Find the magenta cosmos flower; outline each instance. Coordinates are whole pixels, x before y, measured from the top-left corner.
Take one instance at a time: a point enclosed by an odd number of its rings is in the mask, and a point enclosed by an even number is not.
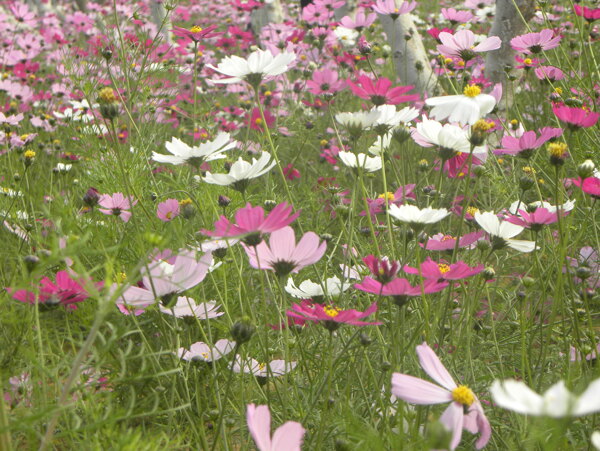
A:
[[[180,214],[180,205],[178,200],[174,199],[168,199],[163,202],[158,204],[157,209],[157,217],[161,220],[165,222],[169,222]]]
[[[523,133],[522,136],[518,137],[507,135],[503,136],[501,143],[502,147],[494,151],[494,154],[498,155],[503,154],[516,155],[520,157],[528,159],[533,155],[534,150],[539,148],[545,143],[550,140],[560,136],[563,134],[563,130],[560,128],[545,127],[539,130],[540,136],[537,138],[535,131],[528,131]]]
[[[204,28],[198,26],[194,26],[189,29],[179,27],[175,26],[172,30],[172,33],[176,36],[182,37],[190,39],[195,43],[198,43],[200,40],[208,38],[220,36],[222,34],[219,32],[213,32],[217,27],[217,25],[212,25],[208,27]]]
[[[400,268],[400,263],[394,260],[390,260],[386,257],[378,258],[373,255],[369,255],[363,259],[363,262],[375,277],[377,281],[383,284],[387,283],[395,278]]]
[[[257,269],[266,269],[275,271],[278,276],[286,276],[290,273],[297,273],[303,268],[319,261],[324,254],[326,249],[326,241],[320,243],[318,235],[313,232],[308,232],[304,234],[300,241],[296,244],[294,231],[291,227],[287,226],[271,233],[268,246],[264,241],[253,247],[242,244],[249,258],[250,265]]]
[[[585,19],[590,23],[596,20],[600,19],[600,8],[590,8],[576,4],[575,3],[574,8],[575,14]]]
[[[421,246],[428,250],[443,251],[454,250],[456,243],[456,238],[450,235],[446,235],[439,233],[430,237],[425,244],[421,244]],[[459,240],[459,248],[469,247],[482,238],[484,234],[483,231],[476,231],[463,235]]]
[[[554,37],[554,31],[550,29],[545,29],[535,33],[529,33],[515,37],[510,42],[512,48],[516,51],[528,54],[535,54],[558,47],[561,39],[560,35]]]
[[[268,405],[255,406],[254,404],[247,405],[247,425],[258,451],[300,451],[305,430],[300,423],[289,421],[276,429],[272,437],[270,431],[271,421],[271,417]]]
[[[437,50],[446,57],[453,58],[460,58],[465,61],[469,61],[475,57],[477,53],[485,52],[498,49],[501,45],[501,40],[496,36],[485,38],[479,45],[474,46],[476,35],[469,30],[461,30],[453,34],[445,32],[440,32],[438,38],[443,44],[437,46]]]
[[[460,442],[463,428],[474,434],[479,433],[480,435],[475,445],[477,449],[483,448],[488,442],[491,436],[491,426],[485,415],[481,404],[471,389],[464,385],[457,385],[452,377],[431,348],[426,344],[417,345],[416,350],[421,366],[425,372],[441,386],[436,385],[430,382],[408,375],[397,373],[392,374],[392,394],[405,401],[413,404],[426,405],[446,403],[450,403],[440,418],[440,422],[453,434],[450,444],[450,449],[454,450]]]
[[[252,207],[250,203],[236,212],[235,217],[237,224],[232,224],[225,216],[221,216],[219,220],[214,223],[215,231],[204,230],[200,231],[205,235],[221,239],[243,237],[243,242],[249,246],[255,246],[262,242],[264,234],[270,233],[289,225],[298,217],[300,213],[291,214],[292,208],[286,202],[277,205],[265,218],[265,212],[261,206]]]
[[[361,98],[370,100],[376,106],[387,104],[394,105],[405,102],[415,101],[419,99],[419,94],[403,95],[408,91],[412,90],[415,86],[402,86],[392,87],[392,82],[388,79],[384,77],[380,77],[375,83],[367,75],[362,75],[357,78],[357,84],[348,79],[347,84],[355,95]]]
[[[600,114],[589,110],[588,108],[569,107],[561,103],[553,104],[552,110],[558,119],[566,123],[569,128],[574,129],[593,127],[598,121]]]
[[[87,299],[90,295],[84,287],[85,281],[81,279],[79,280],[74,279],[67,271],[57,271],[54,282],[46,276],[40,281],[39,294],[25,290],[17,290],[15,291],[11,288],[7,288],[8,293],[16,300],[26,303],[31,304],[39,303],[49,307],[60,304],[71,309],[76,309],[76,304]],[[97,283],[96,285],[99,289],[103,283]]]
[[[584,180],[578,179],[572,179],[572,183],[581,188],[583,192],[597,199],[600,199],[600,179],[594,176],[583,179]]]
[[[421,276],[426,279],[436,280],[440,282],[447,281],[459,280],[467,278],[477,274],[484,270],[484,266],[481,264],[474,267],[469,267],[465,262],[459,261],[449,265],[445,262],[437,263],[429,257],[421,264]],[[419,274],[419,269],[405,265],[403,268],[404,272],[415,275]]]
[[[383,323],[379,322],[365,322],[360,320],[368,316],[377,311],[377,303],[373,302],[369,308],[363,312],[352,309],[346,310],[330,305],[313,303],[308,300],[304,300],[299,304],[293,304],[292,309],[287,311],[286,315],[291,318],[299,319],[305,321],[320,322],[331,332],[335,331],[338,327],[344,324],[359,326],[374,325],[379,325]]]
[[[100,206],[99,211],[107,215],[119,216],[124,222],[128,222],[132,215],[132,214],[129,210],[138,202],[130,196],[127,198],[121,193],[119,192],[112,195],[105,194],[101,195],[98,201],[98,205]]]

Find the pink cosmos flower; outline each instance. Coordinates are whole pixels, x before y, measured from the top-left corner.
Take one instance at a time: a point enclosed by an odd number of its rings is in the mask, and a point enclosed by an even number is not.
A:
[[[353,19],[349,16],[345,16],[340,20],[340,24],[344,27],[350,29],[354,29],[360,32],[365,28],[369,27],[370,25],[374,23],[376,19],[376,15],[372,13],[367,15],[365,13],[363,10],[359,10],[356,14],[355,18]]]
[[[34,26],[36,23],[36,14],[29,10],[27,4],[15,1],[9,4],[9,9],[14,16],[17,21],[26,25],[30,26]]]
[[[450,235],[446,235],[439,233],[430,237],[425,244],[421,244],[421,246],[428,250],[441,251],[454,250],[456,243],[456,238]],[[482,238],[484,234],[483,231],[475,231],[461,236],[459,240],[459,248],[464,248],[470,246]]]
[[[399,206],[403,204],[405,199],[411,199],[416,201],[416,195],[414,191],[416,184],[408,184],[404,186],[400,186],[394,193],[389,193],[386,195],[382,195],[376,199],[367,199],[370,215],[373,216],[384,212],[386,207],[393,205]],[[359,215],[362,216],[366,216],[366,212],[362,211]]]
[[[165,222],[169,222],[180,214],[180,206],[179,202],[175,199],[168,199],[163,202],[158,204],[157,211],[157,217]]]
[[[553,66],[540,66],[535,69],[534,72],[536,76],[539,80],[546,81],[546,79],[553,82],[558,81],[564,79],[564,74],[562,70],[557,67]]]
[[[460,58],[465,61],[469,61],[475,57],[476,53],[485,52],[498,49],[501,45],[501,41],[499,37],[495,36],[489,37],[485,39],[478,45],[474,46],[476,35],[469,30],[460,30],[453,35],[442,31],[437,38],[443,43],[437,46],[438,52],[447,57],[454,58]]]
[[[308,91],[317,96],[324,95],[332,95],[341,90],[345,87],[345,83],[341,80],[338,79],[338,72],[330,69],[321,69],[313,72],[312,80],[308,80],[306,83]]]
[[[598,121],[600,114],[589,110],[588,108],[569,107],[561,103],[553,104],[552,110],[558,119],[566,123],[569,128],[574,129],[593,127]]]
[[[576,4],[575,3],[574,10],[576,15],[582,17],[591,23],[596,20],[600,19],[600,8],[590,8]]]
[[[105,194],[101,195],[98,201],[98,205],[104,208],[99,208],[99,211],[107,215],[119,216],[124,222],[128,222],[132,215],[132,214],[129,210],[135,205],[137,204],[137,200],[134,200],[130,195],[127,199],[122,193],[119,192],[112,195]]]
[[[385,284],[395,278],[400,268],[400,263],[394,260],[390,261],[386,256],[380,259],[373,255],[369,255],[363,259],[363,261],[367,267],[375,277],[378,282]]]
[[[377,303],[373,302],[369,308],[363,312],[352,309],[346,310],[330,305],[313,303],[309,300],[304,300],[299,304],[293,304],[292,308],[286,312],[287,316],[305,321],[320,322],[331,332],[335,330],[343,324],[359,326],[374,325],[378,325],[383,324],[380,322],[365,322],[360,320],[368,316],[377,311]]]
[[[248,428],[259,451],[300,451],[305,430],[300,423],[289,421],[277,428],[272,438],[270,433],[271,417],[268,405],[255,406],[254,404],[247,405],[247,422]]]
[[[407,14],[414,10],[416,6],[416,1],[403,1],[399,9],[396,5],[396,0],[378,0],[372,5],[372,9],[377,13],[383,15],[389,16],[392,20],[396,20],[400,15]]]
[[[32,304],[39,303],[49,307],[61,304],[70,309],[77,309],[75,304],[82,302],[90,296],[88,292],[85,288],[85,281],[82,279],[77,280],[70,275],[68,271],[57,271],[54,282],[46,276],[40,281],[39,294],[25,290],[14,290],[11,288],[6,288],[9,294],[15,299],[25,303]],[[97,283],[96,285],[99,289],[103,283]]]
[[[448,282],[440,282],[436,280],[429,280],[424,282],[422,288],[420,285],[412,286],[408,280],[403,278],[394,278],[389,282],[384,284],[370,277],[366,277],[360,284],[355,284],[353,287],[361,291],[382,296],[389,296],[393,298],[395,303],[399,306],[405,305],[410,297],[417,297],[423,294],[429,294],[441,291],[448,286]]]
[[[300,212],[292,213],[292,207],[285,202],[278,205],[265,217],[264,209],[259,206],[253,208],[249,202],[235,213],[235,219],[237,224],[232,224],[225,216],[221,216],[219,220],[214,223],[215,230],[211,231],[204,229],[200,232],[208,236],[221,239],[239,237],[243,237],[244,243],[250,246],[258,245],[263,239],[264,235],[280,229],[290,224],[299,216]]]
[[[470,11],[458,10],[451,8],[442,8],[441,11],[442,16],[453,24],[461,23],[465,23],[469,22],[475,18],[477,18]]]
[[[301,177],[301,175],[300,171],[295,168],[294,167],[292,163],[290,163],[284,168],[283,169],[283,173],[286,179],[292,181],[296,179]]]
[[[535,54],[558,47],[561,40],[561,35],[554,37],[554,31],[550,29],[544,29],[539,32],[533,33],[529,33],[515,37],[510,42],[512,48],[516,51],[528,54]]]
[[[474,434],[479,432],[480,436],[475,445],[477,449],[482,449],[488,442],[491,436],[491,427],[480,403],[473,391],[464,385],[458,386],[434,352],[427,344],[417,345],[416,349],[420,364],[424,371],[442,387],[409,375],[397,373],[392,374],[392,394],[405,401],[413,404],[426,405],[446,403],[450,403],[440,418],[440,422],[453,434],[450,444],[450,449],[454,450],[460,444],[463,428]]]
[[[506,218],[506,221],[535,231],[540,231],[544,225],[552,224],[558,221],[558,213],[555,211],[550,211],[546,208],[540,207],[531,212],[521,209],[518,210],[518,215],[511,215]],[[569,211],[562,211],[563,216],[569,215]]]
[[[497,155],[503,154],[516,155],[523,158],[530,158],[533,154],[534,150],[539,148],[545,143],[550,140],[560,136],[563,134],[563,130],[560,128],[545,127],[539,130],[541,136],[537,137],[535,131],[529,131],[525,132],[519,137],[515,137],[510,135],[506,135],[503,137],[501,142],[502,148],[493,151]]]
[[[268,246],[264,241],[253,247],[243,244],[242,245],[249,258],[250,265],[257,269],[266,269],[274,271],[280,276],[286,276],[290,273],[297,273],[303,268],[319,261],[324,254],[326,249],[326,241],[319,243],[319,236],[313,232],[306,232],[297,245],[292,227],[286,226],[271,233]]]
[[[183,360],[190,361],[195,361],[212,362],[218,360],[232,351],[235,347],[235,342],[225,339],[221,339],[216,342],[214,347],[211,347],[205,343],[201,342],[196,342],[191,345],[189,350],[182,347],[177,350],[176,355]]]
[[[217,32],[213,32],[217,27],[217,25],[212,25],[205,28],[198,26],[194,26],[189,29],[178,27],[177,26],[173,27],[172,32],[175,36],[191,39],[195,43],[197,43],[203,39],[220,36],[223,33]]]
[[[429,257],[421,264],[421,276],[426,279],[437,280],[437,282],[459,280],[464,279],[480,273],[484,270],[484,265],[480,264],[475,267],[469,267],[465,262],[461,261],[448,265],[446,262],[437,263]],[[407,273],[416,275],[419,274],[419,269],[405,265],[402,270]]]
[[[381,77],[374,83],[372,79],[365,75],[357,77],[357,83],[347,80],[347,84],[355,95],[363,99],[369,99],[376,106],[387,104],[394,105],[405,102],[415,101],[419,99],[419,94],[403,95],[408,91],[412,90],[415,86],[399,86],[392,88],[392,82],[385,77]]]
[[[572,179],[573,184],[581,188],[583,192],[597,199],[600,199],[600,179],[594,176],[583,179],[584,180],[578,179]]]

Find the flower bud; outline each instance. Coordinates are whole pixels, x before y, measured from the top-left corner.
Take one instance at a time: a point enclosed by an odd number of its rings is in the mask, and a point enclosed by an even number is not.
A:
[[[578,174],[582,179],[590,177],[593,175],[595,169],[595,165],[593,161],[588,159],[578,166],[577,171]]]
[[[496,273],[494,268],[492,267],[486,267],[482,273],[483,276],[486,281],[492,280],[496,277]]]
[[[241,345],[249,341],[254,333],[256,329],[254,325],[251,322],[250,318],[245,317],[240,320],[236,322],[232,325],[230,329],[230,333],[237,346]]]

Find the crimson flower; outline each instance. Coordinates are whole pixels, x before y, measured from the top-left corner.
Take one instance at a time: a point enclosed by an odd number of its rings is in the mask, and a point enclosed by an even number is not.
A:
[[[252,246],[258,245],[262,240],[264,234],[270,233],[289,225],[299,216],[300,212],[291,215],[292,207],[285,202],[277,205],[265,218],[265,212],[261,206],[252,207],[250,203],[236,212],[235,217],[236,224],[231,223],[225,216],[221,216],[219,220],[214,223],[215,231],[204,230],[200,231],[205,235],[220,239],[245,236],[244,241],[247,245]]]
[[[597,199],[600,199],[600,179],[594,176],[583,179],[584,180],[578,179],[572,179],[572,183],[581,188],[583,192]]]
[[[575,4],[574,9],[576,15],[580,16],[587,20],[590,23],[600,18],[600,8],[590,8],[583,6]]]
[[[360,320],[368,316],[377,311],[377,303],[375,302],[366,310],[362,312],[353,309],[343,310],[334,306],[323,304],[315,304],[308,300],[304,300],[299,304],[293,304],[292,309],[286,312],[288,317],[315,322],[322,322],[327,329],[332,332],[336,330],[341,324],[346,324],[359,326],[372,325],[378,325],[383,324],[380,322],[365,322]]]
[[[363,259],[363,261],[378,282],[384,284],[391,281],[396,275],[400,269],[400,265],[398,261],[392,260],[391,261],[386,257],[379,259],[373,255],[369,255]]]
[[[188,38],[197,43],[202,39],[220,36],[222,34],[219,32],[213,32],[217,27],[217,25],[212,25],[205,28],[198,26],[194,26],[189,29],[178,27],[174,27],[172,30],[173,34],[180,37]]]
[[[77,309],[75,304],[83,301],[89,297],[90,295],[84,287],[85,281],[81,279],[77,280],[73,278],[67,271],[60,271],[56,273],[55,282],[45,276],[40,282],[39,292],[38,296],[33,292],[25,290],[18,290],[14,291],[11,287],[6,289],[13,298],[19,301],[30,304],[35,304],[36,301],[49,307],[61,304],[66,307],[72,309]],[[99,289],[102,285],[102,282],[95,284]]]
[[[419,99],[419,94],[403,95],[408,91],[412,90],[415,86],[399,86],[392,88],[392,82],[388,79],[384,77],[380,77],[375,83],[366,75],[362,75],[357,78],[357,83],[347,80],[347,84],[355,95],[363,99],[369,99],[373,104],[377,106],[386,104],[395,105],[405,102],[415,101]]]

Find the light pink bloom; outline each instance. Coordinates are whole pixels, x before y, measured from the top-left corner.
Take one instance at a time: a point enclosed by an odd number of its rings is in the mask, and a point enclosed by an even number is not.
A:
[[[312,80],[308,80],[306,84],[308,91],[315,95],[326,95],[324,94],[332,95],[345,87],[345,82],[339,79],[338,72],[330,69],[323,69],[312,72]]]
[[[451,8],[442,8],[441,13],[444,18],[454,24],[459,23],[465,23],[469,22],[475,18],[477,18],[470,11],[458,10]]]
[[[456,243],[456,238],[450,235],[446,235],[439,233],[430,237],[425,244],[421,244],[421,246],[428,250],[440,251],[453,250]],[[482,238],[484,234],[483,231],[476,231],[463,235],[459,240],[459,248],[469,247]]]
[[[515,37],[510,42],[512,48],[517,51],[527,54],[535,54],[558,47],[561,39],[560,35],[554,37],[554,31],[551,29],[544,29],[536,33],[529,33]]]
[[[163,202],[158,204],[157,211],[157,217],[165,222],[169,222],[180,214],[180,207],[179,202],[175,199],[168,199]]]
[[[410,403],[424,405],[450,403],[440,418],[440,422],[452,433],[452,438],[449,449],[453,450],[460,444],[463,428],[474,434],[481,433],[475,445],[477,449],[482,449],[488,442],[491,436],[491,426],[484,413],[482,406],[473,392],[464,385],[458,386],[434,352],[427,344],[423,343],[416,348],[420,364],[424,371],[442,387],[429,382],[409,375],[397,373],[392,374],[392,393],[398,398]]]
[[[349,16],[343,17],[340,21],[340,23],[343,27],[351,29],[355,29],[359,32],[368,27],[376,21],[376,15],[372,13],[368,15],[365,15],[365,11],[361,10],[356,13],[354,20]]]
[[[119,216],[124,222],[128,222],[132,215],[132,214],[129,210],[135,205],[137,204],[137,200],[134,200],[130,195],[127,199],[122,193],[119,192],[112,195],[105,194],[101,195],[98,204],[100,206],[99,211],[107,215]]]
[[[300,451],[305,430],[300,423],[289,421],[285,423],[277,429],[271,438],[270,428],[271,424],[271,417],[268,405],[256,406],[250,403],[247,407],[247,422],[248,428],[259,451]]]
[[[523,158],[529,158],[533,155],[533,151],[541,146],[546,142],[563,134],[563,130],[560,128],[545,127],[539,130],[541,136],[537,137],[535,131],[529,131],[525,132],[519,137],[515,137],[507,134],[503,137],[501,142],[502,148],[495,150],[493,153],[497,155],[502,154],[517,155]]]
[[[235,342],[225,339],[221,339],[216,342],[214,347],[211,347],[205,343],[201,342],[192,343],[189,350],[182,347],[177,350],[176,355],[183,360],[190,361],[199,361],[210,362],[215,361],[233,351],[235,346]]]
[[[161,312],[178,318],[189,317],[194,317],[200,319],[210,319],[218,317],[225,313],[217,310],[221,307],[217,305],[216,301],[211,301],[199,304],[196,303],[194,299],[183,296],[179,296],[175,305],[169,308],[162,306],[158,306]]]
[[[437,38],[443,43],[437,46],[437,50],[443,55],[447,57],[461,58],[465,61],[469,61],[475,57],[476,53],[485,52],[498,49],[501,45],[501,39],[496,36],[486,38],[482,42],[475,46],[475,34],[469,30],[460,30],[453,35],[446,32],[441,32]]]
[[[391,20],[395,20],[401,15],[410,13],[416,6],[416,1],[403,1],[398,8],[395,0],[377,0],[373,6],[372,4],[372,9],[378,14],[390,16]]]
[[[306,266],[313,264],[320,260],[324,254],[326,249],[326,241],[320,243],[319,236],[313,232],[308,232],[304,234],[300,241],[296,244],[294,231],[291,227],[287,226],[271,233],[268,246],[264,241],[254,247],[243,244],[242,245],[248,255],[251,266],[258,269],[267,269],[275,271],[279,276],[287,276],[290,272],[296,273]]]
[[[540,207],[531,212],[521,209],[518,210],[518,215],[511,215],[506,218],[506,221],[535,231],[540,231],[544,225],[552,224],[558,221],[558,213],[555,211],[551,211],[546,208]],[[563,211],[562,216],[568,215],[569,211]]]

